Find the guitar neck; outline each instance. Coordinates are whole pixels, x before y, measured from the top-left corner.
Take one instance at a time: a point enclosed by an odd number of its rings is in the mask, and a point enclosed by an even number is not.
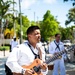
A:
[[[68,53],[66,52],[74,50],[74,47],[72,46],[68,49],[66,49],[61,51],[57,54],[53,56],[53,57],[48,59],[48,60],[45,61],[46,64],[48,64],[53,61],[57,59],[57,58],[65,53]]]
[[[66,50],[64,50],[55,55],[51,58],[50,58],[44,63],[48,64],[53,61],[55,60],[60,56],[66,52]]]

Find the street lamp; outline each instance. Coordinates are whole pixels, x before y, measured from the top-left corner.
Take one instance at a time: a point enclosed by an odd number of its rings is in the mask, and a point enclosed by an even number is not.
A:
[[[35,11],[34,13],[34,23],[35,21]]]
[[[37,24],[39,24],[39,20],[38,19],[39,17],[37,15]]]

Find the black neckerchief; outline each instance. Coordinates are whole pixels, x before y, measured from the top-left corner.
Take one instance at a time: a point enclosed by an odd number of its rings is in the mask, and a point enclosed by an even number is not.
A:
[[[54,39],[54,42],[56,45],[55,51],[58,47],[59,51],[60,51],[59,43],[58,45]]]
[[[32,49],[30,44],[28,43],[27,43],[32,52],[35,56],[35,59],[38,58],[40,59],[40,55],[35,53]]]

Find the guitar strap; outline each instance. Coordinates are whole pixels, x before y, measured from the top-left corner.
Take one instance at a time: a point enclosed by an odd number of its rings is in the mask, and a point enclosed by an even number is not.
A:
[[[38,52],[38,54],[35,53],[32,49],[29,43],[27,43],[32,52],[35,56],[35,60],[37,58],[41,59],[40,52]],[[39,51],[41,50],[37,50]]]

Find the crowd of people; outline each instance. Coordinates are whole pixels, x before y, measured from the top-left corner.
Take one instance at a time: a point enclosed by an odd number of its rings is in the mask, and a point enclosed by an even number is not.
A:
[[[45,44],[44,44],[40,41],[41,39],[40,28],[37,26],[30,26],[27,30],[27,41],[23,42],[22,44],[18,44],[18,41],[17,43],[16,38],[13,39],[10,44],[11,46],[10,54],[6,62],[6,66],[10,69],[12,73],[11,75],[47,75],[48,71],[48,65],[45,61],[45,57],[46,53],[45,50],[46,52],[45,48]],[[62,41],[61,43],[60,37],[61,39],[61,35],[58,33],[56,34],[55,35],[55,40],[53,40],[50,44],[49,42],[47,46],[48,52],[48,53],[52,55],[52,56],[49,57],[51,58],[53,58],[51,57],[57,55],[60,51],[64,50],[64,45]],[[60,56],[55,60],[54,59],[53,65],[54,63],[53,74],[54,75],[59,75],[59,71],[58,71],[60,68],[60,75],[66,75],[64,61],[66,59],[65,52],[64,54]],[[5,75],[9,75],[8,73]]]

